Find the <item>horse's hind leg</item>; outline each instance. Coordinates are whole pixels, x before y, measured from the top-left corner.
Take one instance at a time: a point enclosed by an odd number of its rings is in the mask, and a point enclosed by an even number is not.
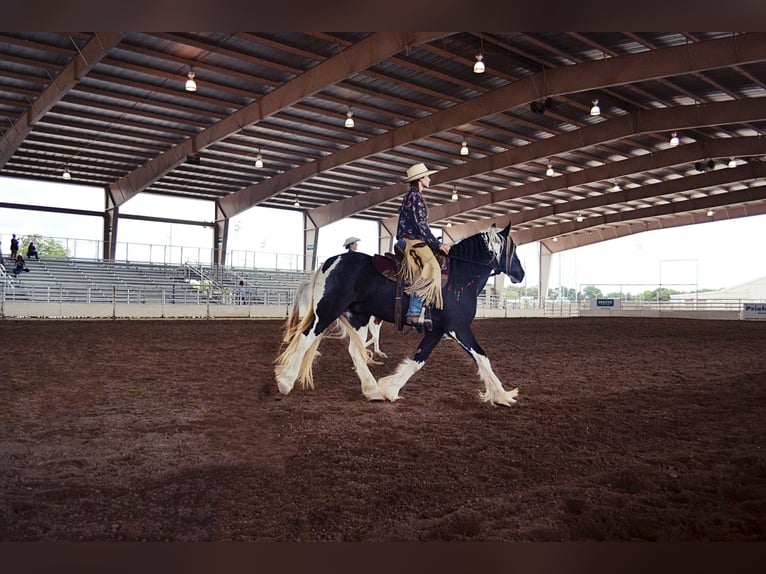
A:
[[[349,345],[348,350],[354,364],[355,370],[361,382],[362,391],[365,397],[369,400],[384,400],[385,398],[379,387],[377,382],[368,367],[368,360],[366,348],[363,338],[344,318],[340,322],[349,338]]]
[[[380,333],[382,324],[382,321],[380,321],[373,316],[371,316],[368,326],[368,330],[371,338],[366,342],[366,346],[373,345],[374,354],[383,358],[388,358],[387,354],[381,351],[379,344]]]
[[[481,401],[497,404],[509,406],[516,402],[515,398],[518,394],[518,388],[508,391],[504,389],[502,383],[493,371],[489,360],[486,354],[476,340],[469,326],[466,326],[458,330],[447,333],[458,342],[471,356],[474,360],[478,368],[478,372],[480,379],[484,382],[486,391],[480,394]]]

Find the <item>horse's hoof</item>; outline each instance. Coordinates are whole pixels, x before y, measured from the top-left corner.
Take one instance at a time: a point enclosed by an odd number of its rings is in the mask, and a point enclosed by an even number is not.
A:
[[[378,391],[373,393],[365,394],[365,397],[370,401],[383,401],[387,398],[383,395],[383,393]]]
[[[288,383],[283,382],[282,380],[278,380],[277,382],[278,386],[278,390],[283,394],[286,395],[290,393],[293,387],[293,385]]]

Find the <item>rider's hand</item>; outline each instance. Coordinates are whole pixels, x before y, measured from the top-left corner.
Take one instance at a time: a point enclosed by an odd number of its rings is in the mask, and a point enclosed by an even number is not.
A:
[[[439,248],[443,253],[448,254],[451,245],[442,243],[439,247]]]

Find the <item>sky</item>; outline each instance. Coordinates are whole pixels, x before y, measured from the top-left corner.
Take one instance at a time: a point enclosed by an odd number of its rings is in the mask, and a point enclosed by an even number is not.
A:
[[[556,288],[560,285],[579,290],[588,285],[595,285],[605,292],[638,293],[661,285],[683,292],[731,287],[766,276],[766,258],[762,249],[766,242],[766,214],[640,233],[553,254],[548,287]],[[232,218],[229,227],[227,264],[298,269],[303,237],[301,212],[254,207]],[[120,219],[118,230],[118,257],[159,261],[164,257],[189,259],[209,257],[213,234],[212,228]],[[7,257],[12,232],[19,236],[34,234],[68,240],[68,245],[77,245],[77,256],[100,257],[98,242],[102,239],[102,218],[0,208],[0,250]],[[102,188],[0,177],[0,202],[51,206],[103,211],[104,197]],[[212,202],[169,198],[140,193],[120,207],[120,214],[152,215],[193,220],[213,221],[215,215]],[[348,217],[321,229],[316,247],[319,263],[343,250],[343,240],[351,235],[360,238],[359,250],[372,255],[377,251],[377,223]],[[527,275],[523,284],[529,287],[539,284],[538,243],[519,246],[517,252]],[[435,224],[434,234],[441,235]]]

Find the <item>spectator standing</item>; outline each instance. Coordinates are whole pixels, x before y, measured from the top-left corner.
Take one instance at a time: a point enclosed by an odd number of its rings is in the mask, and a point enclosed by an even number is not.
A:
[[[17,239],[15,234],[13,234],[12,237],[10,244],[11,258],[13,260],[15,260],[18,254],[19,244],[18,239]]]
[[[246,305],[247,295],[247,289],[245,285],[243,280],[239,280],[239,286],[237,290],[237,300],[238,304],[242,305]]]
[[[27,249],[27,258],[28,260],[32,258],[33,257],[37,260],[39,260],[39,255],[36,247],[33,242],[30,242]]]

